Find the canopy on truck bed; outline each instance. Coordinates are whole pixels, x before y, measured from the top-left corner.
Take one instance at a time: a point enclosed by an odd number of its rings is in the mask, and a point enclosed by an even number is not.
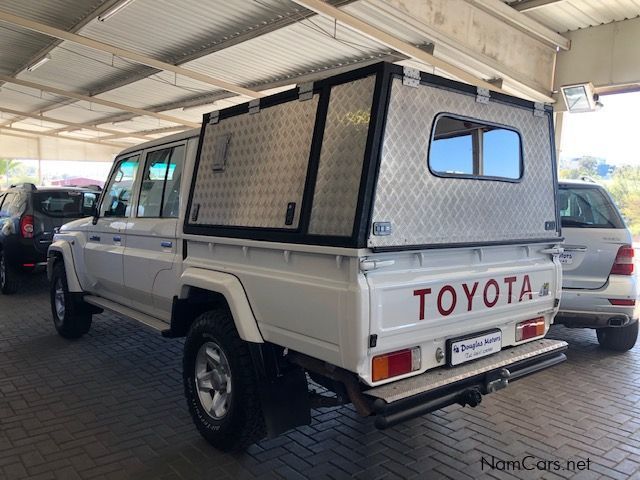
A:
[[[557,187],[551,107],[488,91],[402,67],[382,63],[299,87],[283,93],[205,115],[185,226],[186,233],[378,250],[558,241],[560,235],[555,197]]]

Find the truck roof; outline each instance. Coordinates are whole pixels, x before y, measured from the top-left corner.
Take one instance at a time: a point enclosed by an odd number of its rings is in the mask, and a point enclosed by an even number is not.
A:
[[[201,130],[197,129],[191,129],[186,131],[167,136],[154,140],[136,145],[128,148],[119,153],[119,156],[138,151],[148,148],[173,142],[198,136]]]

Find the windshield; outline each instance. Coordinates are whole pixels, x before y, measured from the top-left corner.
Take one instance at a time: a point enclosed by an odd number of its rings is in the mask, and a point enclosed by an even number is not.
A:
[[[599,187],[562,187],[561,185],[558,196],[562,227],[585,228],[614,228],[616,229],[625,228],[624,223],[615,206],[609,198]]]
[[[98,193],[91,192],[69,191],[52,191],[50,192],[41,192],[34,194],[34,209],[50,217],[69,218],[79,218],[93,215],[93,208],[97,201],[98,197]]]

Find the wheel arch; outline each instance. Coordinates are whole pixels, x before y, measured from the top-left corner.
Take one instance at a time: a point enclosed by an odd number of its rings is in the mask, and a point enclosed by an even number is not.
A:
[[[258,327],[256,319],[243,286],[238,278],[232,274],[193,267],[189,267],[183,273],[180,280],[178,295],[174,299],[171,320],[171,336],[184,336],[197,316],[208,310],[216,308],[227,308],[232,315],[236,328],[241,339],[253,343],[265,343]]]
[[[75,264],[71,247],[68,242],[59,240],[53,242],[50,246],[48,250],[47,275],[49,280],[51,280],[54,265],[56,261],[61,261],[64,263],[67,280],[67,284],[69,292],[79,293],[83,291],[76,273]]]

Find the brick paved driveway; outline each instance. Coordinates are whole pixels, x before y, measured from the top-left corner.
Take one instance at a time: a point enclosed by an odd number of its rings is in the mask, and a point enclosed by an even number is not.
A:
[[[43,278],[37,276],[27,290],[12,297],[0,296],[0,479],[81,479],[286,478],[439,478],[468,479],[491,475],[497,478],[640,478],[640,347],[627,354],[609,355],[599,349],[593,332],[556,328],[551,335],[570,342],[567,363],[524,380],[486,399],[478,409],[451,407],[383,432],[376,431],[370,420],[358,418],[350,407],[316,410],[313,425],[252,447],[248,454],[235,456],[219,453],[200,438],[191,423],[181,391],[181,340],[165,340],[153,331],[131,321],[104,314],[95,318],[91,333],[79,341],[68,341],[56,336],[50,319],[47,287]],[[568,472],[482,470],[482,459],[517,460],[527,456],[558,461],[590,459],[590,471]]]

